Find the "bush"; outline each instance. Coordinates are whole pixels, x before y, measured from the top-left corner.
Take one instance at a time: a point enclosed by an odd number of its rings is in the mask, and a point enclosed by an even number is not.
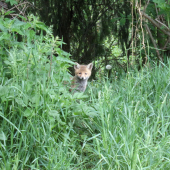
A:
[[[59,164],[61,167],[73,159],[72,152],[69,148],[75,148],[66,140],[71,140],[70,137],[72,132],[73,139],[78,135],[73,131],[73,127],[75,116],[79,113],[76,109],[78,104],[75,100],[87,97],[82,94],[76,94],[73,96],[68,92],[68,88],[70,79],[70,75],[68,72],[68,68],[71,64],[75,64],[69,59],[70,55],[61,49],[63,43],[59,38],[52,35],[52,28],[48,28],[34,16],[30,15],[27,20],[22,17],[23,21],[16,18],[12,20],[4,16],[0,18],[0,51],[1,57],[0,64],[1,68],[0,77],[0,122],[1,126],[0,133],[1,148],[0,157],[0,165],[1,169],[22,169],[29,168],[34,169],[38,168],[53,169]],[[65,81],[68,81],[67,85],[63,86]],[[64,160],[67,158],[66,162],[60,160]]]

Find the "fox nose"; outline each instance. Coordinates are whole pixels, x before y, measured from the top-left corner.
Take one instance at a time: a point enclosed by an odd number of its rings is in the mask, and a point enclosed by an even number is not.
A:
[[[86,77],[82,76],[81,76],[80,79],[84,79],[85,81]]]

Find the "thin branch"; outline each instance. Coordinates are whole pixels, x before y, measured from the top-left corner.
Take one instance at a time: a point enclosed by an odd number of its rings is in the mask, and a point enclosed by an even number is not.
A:
[[[140,25],[142,32],[142,40],[143,38],[142,42],[143,48],[146,56],[145,59],[146,57],[145,64],[147,63],[147,54],[145,44],[144,32],[143,28],[142,23],[143,18],[142,17],[141,8],[140,9],[138,4],[136,4],[139,14],[140,18]],[[139,5],[141,6],[141,4]],[[146,7],[147,7],[147,6],[146,5]],[[145,9],[146,11],[146,8]]]
[[[166,42],[163,48],[161,49],[164,50],[165,50],[167,45],[170,41],[170,37],[169,37]]]
[[[155,9],[158,17],[158,12],[157,8],[156,3],[154,3],[155,7]]]
[[[155,41],[149,28],[147,24],[145,24],[145,27],[149,35],[154,46],[158,57],[161,62],[162,60],[162,58],[161,57],[158,49]]]
[[[133,61],[133,54],[134,56],[133,52],[134,48],[133,50],[134,46],[133,48],[133,17],[134,19],[133,12],[133,0],[132,1],[132,7],[131,11],[132,19],[132,38],[131,36],[132,42],[132,63]],[[129,63],[129,57],[128,59],[128,65]]]
[[[50,80],[50,76],[52,64],[53,53],[54,47],[52,47],[52,51],[50,57],[50,67],[49,74],[49,78]]]
[[[170,31],[170,29],[164,24],[157,19],[155,19],[156,21],[164,27],[166,27],[167,30]]]
[[[141,16],[143,16],[148,19],[151,23],[159,29],[165,34],[169,36],[170,36],[170,32],[169,29],[166,29],[168,28],[163,25],[159,23],[152,19],[152,18],[142,11],[139,12],[143,15]],[[164,26],[163,30],[162,27],[162,26]]]
[[[13,10],[13,9],[25,4],[29,4],[30,6],[34,6],[29,2],[24,2],[22,3],[21,3],[17,5],[16,5],[8,10],[7,12]]]
[[[147,7],[149,4],[150,0],[148,0],[148,1],[145,6],[143,11],[145,12]]]

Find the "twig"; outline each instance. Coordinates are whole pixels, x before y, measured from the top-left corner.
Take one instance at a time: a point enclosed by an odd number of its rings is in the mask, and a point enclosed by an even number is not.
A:
[[[163,61],[161,56],[160,55],[155,41],[149,28],[147,24],[145,24],[145,27],[148,33],[155,48],[157,54],[160,61]]]
[[[168,27],[157,19],[154,19],[163,26],[167,28],[168,31],[170,31],[169,27]]]
[[[156,2],[155,4],[154,2],[155,8],[155,9],[158,17],[158,11],[156,6]]]
[[[148,19],[151,23],[159,29],[165,34],[169,36],[170,36],[170,32],[168,27],[168,30],[166,26],[165,28],[167,29],[161,29],[162,24],[159,23],[152,19],[152,18],[142,11],[139,12],[143,15],[141,16],[143,16]]]
[[[7,12],[13,10],[13,9],[18,7],[24,4],[31,4],[29,5],[34,6],[29,2],[24,2],[22,3],[21,3],[17,5],[16,5],[8,10],[7,11]],[[20,10],[19,9],[19,11],[20,11]]]
[[[52,48],[52,50],[50,58],[50,67],[49,74],[49,78],[50,80],[50,76],[52,63],[53,50],[55,48]]]
[[[133,16],[134,18],[133,13],[133,0],[132,1],[132,11],[131,9],[132,17],[132,63],[133,61],[133,54],[134,56],[133,52],[134,48],[133,50]],[[129,60],[128,63],[129,65]]]
[[[147,4],[145,6],[143,11],[145,12],[147,7],[149,4],[150,0],[148,0]]]
[[[25,17],[26,19],[27,17],[25,14],[27,8],[31,6],[35,8],[36,8],[34,5],[29,2],[25,1],[16,5],[13,5],[15,6],[11,8],[6,11],[6,12],[11,11],[14,9],[17,9],[19,12],[20,13],[12,14],[13,13],[9,14],[12,18],[13,19],[17,17],[19,15],[21,15]]]
[[[167,45],[170,41],[170,37],[169,37],[166,42],[163,48],[162,47],[162,51],[163,49],[164,51]]]
[[[136,5],[139,13],[140,19],[140,25],[141,27],[143,40],[142,41],[143,48],[146,56],[145,65],[147,61],[147,56],[145,44],[144,41],[145,43],[144,32],[142,24],[142,20],[143,20],[142,16],[141,9],[137,3]],[[146,5],[145,9],[146,11],[146,7],[147,7]],[[140,6],[141,6],[141,5],[140,4]]]

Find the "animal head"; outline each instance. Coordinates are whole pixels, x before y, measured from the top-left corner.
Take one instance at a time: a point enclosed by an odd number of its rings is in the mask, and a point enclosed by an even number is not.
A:
[[[80,79],[84,79],[84,80],[89,78],[91,76],[91,72],[93,67],[93,64],[91,63],[87,65],[81,65],[77,63],[74,63],[77,65],[74,65],[75,73],[76,76]]]

